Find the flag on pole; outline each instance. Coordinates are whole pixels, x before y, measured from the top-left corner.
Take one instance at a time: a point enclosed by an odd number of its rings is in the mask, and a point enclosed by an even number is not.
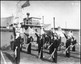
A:
[[[22,8],[30,6],[29,0],[28,0],[20,7]]]

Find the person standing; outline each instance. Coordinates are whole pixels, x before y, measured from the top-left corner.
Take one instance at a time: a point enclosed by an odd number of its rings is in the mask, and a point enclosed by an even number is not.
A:
[[[16,38],[16,32],[15,25],[12,24],[11,26],[13,31],[13,35],[11,35],[11,39],[10,43],[11,47],[11,51],[12,49],[14,53],[14,41]]]
[[[70,57],[70,47],[71,43],[71,39],[68,35],[68,38],[66,42],[66,49],[67,49],[66,53],[66,57]]]
[[[27,51],[28,54],[31,54],[31,38],[33,37],[28,36],[27,42],[28,46]]]
[[[53,51],[52,43],[53,44],[54,43],[54,39],[52,35],[51,37],[50,44],[49,53],[50,55]]]
[[[40,59],[40,55],[41,47],[41,38],[39,37],[37,38],[38,46],[38,56]]]
[[[57,51],[59,44],[59,42],[56,35],[55,34],[52,41],[52,45],[50,46],[51,52],[51,57],[48,59],[51,59],[52,57],[53,62],[57,63]]]
[[[76,45],[77,41],[73,38],[75,37],[72,37],[71,41],[73,48],[72,46],[72,51],[76,51],[75,43]]]
[[[54,52],[54,54],[52,58],[53,59],[53,62],[57,63],[57,43],[59,42],[57,40],[54,40],[54,43],[53,46],[54,46],[54,51],[53,52]],[[55,51],[55,52],[54,52]]]
[[[65,46],[66,39],[64,34],[66,33],[61,29],[63,28],[59,27],[58,26],[58,30],[56,32],[58,36],[58,38],[60,45],[58,48],[58,50],[61,50],[61,47],[64,46]]]
[[[38,57],[41,49],[40,44],[41,40],[40,39],[40,34],[39,36],[36,32],[35,34],[37,38],[38,50]]]
[[[29,24],[29,19],[30,13],[26,13],[27,17],[25,18],[23,18],[24,25],[27,24]]]
[[[40,37],[39,48],[39,58],[42,59],[43,59],[43,45],[44,39],[42,34]]]
[[[15,55],[15,60],[16,64],[19,64],[20,62],[20,48],[21,40],[21,36],[19,34],[18,38],[17,36],[14,42],[14,47],[15,45],[14,49]]]

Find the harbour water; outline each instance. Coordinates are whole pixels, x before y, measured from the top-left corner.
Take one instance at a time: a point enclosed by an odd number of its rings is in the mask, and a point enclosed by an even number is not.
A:
[[[0,31],[1,37],[1,46],[0,47],[6,46],[5,47],[10,45],[10,43],[12,32],[6,31]]]

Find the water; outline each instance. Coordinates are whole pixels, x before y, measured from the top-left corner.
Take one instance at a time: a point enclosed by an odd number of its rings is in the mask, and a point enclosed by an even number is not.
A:
[[[10,44],[11,39],[10,38],[12,34],[12,32],[5,31],[7,32],[3,31],[0,31],[1,35],[1,47],[5,46],[9,46]]]

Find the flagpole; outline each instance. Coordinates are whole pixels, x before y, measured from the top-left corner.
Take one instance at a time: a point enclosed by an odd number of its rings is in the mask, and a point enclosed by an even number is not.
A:
[[[42,16],[43,28],[44,26],[44,16]]]
[[[54,30],[55,28],[55,17],[53,17],[53,18]]]

